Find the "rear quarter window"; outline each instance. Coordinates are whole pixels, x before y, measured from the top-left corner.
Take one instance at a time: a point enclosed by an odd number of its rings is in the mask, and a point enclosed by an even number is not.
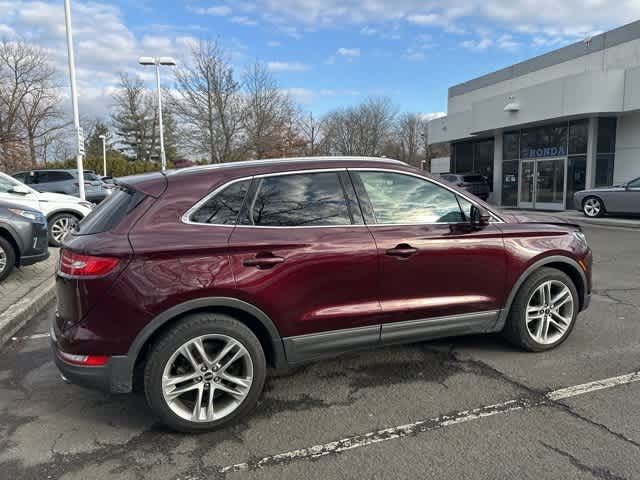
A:
[[[146,196],[140,192],[118,187],[109,197],[103,201],[88,215],[78,224],[77,231],[73,234],[80,235],[86,235],[95,234],[108,231],[114,228],[130,213],[140,204]]]

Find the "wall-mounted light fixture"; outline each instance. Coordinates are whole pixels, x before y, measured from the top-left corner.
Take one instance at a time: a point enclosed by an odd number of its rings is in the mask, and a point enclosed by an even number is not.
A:
[[[507,112],[513,112],[511,113],[518,112],[520,109],[520,105],[516,100],[515,96],[509,96],[507,105],[504,107],[504,111]]]

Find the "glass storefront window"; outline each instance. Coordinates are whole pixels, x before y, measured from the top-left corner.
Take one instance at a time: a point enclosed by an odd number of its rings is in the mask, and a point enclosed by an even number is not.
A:
[[[614,153],[615,151],[616,136],[617,118],[601,117],[598,121],[597,153]]]
[[[609,186],[613,184],[613,178],[615,154],[597,154],[596,159],[596,168],[595,185],[596,187],[605,186]]]
[[[573,121],[569,123],[569,154],[587,154],[588,136],[588,128],[589,122],[586,118],[585,120]]]
[[[519,145],[520,137],[520,132],[519,131],[515,132],[510,132],[504,133],[503,138],[503,160],[517,160],[519,157],[519,153],[520,149]]]
[[[526,129],[522,130],[520,144],[520,158],[540,158],[562,156],[567,155],[567,139],[568,131],[567,124],[551,125]]]
[[[586,155],[579,155],[577,156],[571,156],[568,158],[567,171],[567,184],[566,207],[568,209],[574,209],[573,196],[575,192],[585,189],[586,181]]]
[[[519,160],[503,161],[502,194],[502,206],[517,207],[518,199],[517,200],[518,192],[518,184],[519,164]]]
[[[451,173],[465,173],[473,171],[473,165],[474,147],[472,142],[464,142],[455,144],[455,162]]]

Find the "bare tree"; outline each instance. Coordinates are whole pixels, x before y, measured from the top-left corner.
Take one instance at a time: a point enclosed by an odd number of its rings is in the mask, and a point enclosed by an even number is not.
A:
[[[245,102],[242,117],[247,151],[256,158],[267,158],[282,150],[283,135],[288,123],[295,114],[295,109],[292,101],[278,86],[274,78],[263,64],[255,63],[246,72],[244,76],[244,90]]]
[[[242,129],[240,84],[235,80],[232,66],[226,54],[213,41],[202,41],[191,50],[191,62],[176,72],[177,89],[172,98],[175,111],[180,118],[184,127],[184,143],[197,153],[206,154],[210,163],[218,163],[239,160],[238,146]]]
[[[420,168],[421,164],[420,151],[425,128],[424,123],[420,115],[413,113],[404,113],[397,119],[395,135],[398,148],[398,159]]]
[[[36,163],[41,140],[63,126],[60,109],[60,99],[55,81],[56,71],[48,62],[46,51],[38,47],[29,45],[21,41],[11,42],[5,40],[0,43],[0,157],[15,157],[17,151],[26,153],[24,161]]]
[[[319,154],[321,143],[321,122],[310,112],[308,115],[299,117],[299,127],[302,137],[306,143],[305,154],[309,156],[315,156]]]

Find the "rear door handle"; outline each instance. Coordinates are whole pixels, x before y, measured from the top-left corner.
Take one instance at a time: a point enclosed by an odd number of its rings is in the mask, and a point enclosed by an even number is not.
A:
[[[408,258],[413,255],[419,251],[417,249],[407,244],[400,244],[395,247],[386,251],[386,255],[404,258]]]
[[[271,268],[276,265],[284,262],[286,260],[282,257],[270,255],[271,256],[256,256],[256,257],[243,260],[243,265],[249,267],[256,267],[260,269],[264,269]]]

